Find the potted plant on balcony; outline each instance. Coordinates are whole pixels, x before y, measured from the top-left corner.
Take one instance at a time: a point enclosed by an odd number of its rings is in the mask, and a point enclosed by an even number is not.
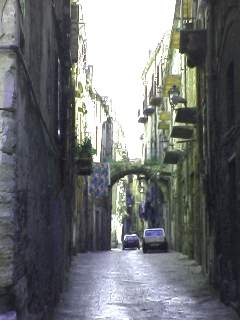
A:
[[[76,143],[75,148],[75,163],[76,171],[78,175],[91,175],[93,168],[93,156],[96,152],[92,147],[91,138],[87,137],[81,142],[83,143]]]

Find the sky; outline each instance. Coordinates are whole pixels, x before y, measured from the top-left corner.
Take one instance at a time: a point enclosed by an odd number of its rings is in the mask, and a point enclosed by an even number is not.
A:
[[[121,124],[125,133],[128,150],[130,158],[140,157],[140,145],[139,138],[144,125],[137,122],[137,110],[142,108],[143,96],[143,87],[141,77],[142,72],[148,60],[149,55],[149,51],[153,51],[161,40],[163,34],[171,29],[175,4],[175,0],[79,0],[82,5],[87,37],[87,64],[93,65],[94,75],[94,86],[98,93],[103,96],[107,96],[112,99],[113,108],[116,112],[118,120]]]

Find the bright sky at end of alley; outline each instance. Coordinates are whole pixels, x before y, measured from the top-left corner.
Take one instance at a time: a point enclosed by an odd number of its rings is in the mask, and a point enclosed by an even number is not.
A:
[[[165,32],[170,30],[173,18],[175,0],[79,0],[83,8],[84,20],[86,24],[87,42],[87,63],[93,65],[94,69],[94,85],[99,94],[110,97],[113,102],[113,108],[116,112],[119,121],[122,125],[126,135],[129,154],[131,158],[139,156],[139,139],[142,124],[138,124],[137,119],[137,111],[142,108],[143,96],[143,91],[141,77],[144,67],[148,60],[149,50],[154,50]]]

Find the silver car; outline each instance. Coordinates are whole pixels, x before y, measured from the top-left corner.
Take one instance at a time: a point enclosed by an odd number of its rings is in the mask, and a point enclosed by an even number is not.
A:
[[[149,229],[145,229],[143,235],[143,241],[142,243],[143,253],[145,253],[150,249],[158,249],[162,250],[166,252],[168,251],[168,244],[166,239],[165,232],[163,228],[147,228]]]

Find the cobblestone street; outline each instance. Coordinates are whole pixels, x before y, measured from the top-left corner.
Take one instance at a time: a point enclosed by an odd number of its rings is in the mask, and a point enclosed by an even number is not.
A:
[[[80,254],[74,258],[66,289],[55,313],[54,320],[84,320],[101,319],[124,320],[158,319],[165,320],[217,320],[235,320],[239,318],[233,309],[222,304],[214,291],[208,287],[207,282],[202,275],[198,266],[181,254],[175,252],[167,253],[155,253],[143,254],[141,250],[130,250],[122,251],[118,249],[106,252]]]

